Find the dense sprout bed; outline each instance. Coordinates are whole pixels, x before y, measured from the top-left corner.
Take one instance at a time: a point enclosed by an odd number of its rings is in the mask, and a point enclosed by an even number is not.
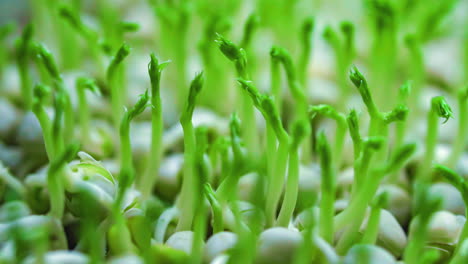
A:
[[[56,1],[34,0],[24,20],[0,25],[0,263],[434,263],[468,263],[468,225],[465,220],[468,200],[468,33],[467,0],[364,0],[360,1],[252,0],[140,0]]]

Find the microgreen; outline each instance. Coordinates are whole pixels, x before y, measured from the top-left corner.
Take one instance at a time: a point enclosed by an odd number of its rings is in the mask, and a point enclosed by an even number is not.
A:
[[[244,32],[243,37],[241,43],[241,47],[246,50],[248,50],[252,42],[252,39],[254,35],[255,31],[259,27],[260,19],[258,15],[254,13],[252,13],[247,19],[244,26]]]
[[[347,21],[345,21],[340,23],[340,30],[343,36],[343,38],[340,37],[337,31],[330,26],[325,27],[322,36],[326,41],[332,48],[335,54],[335,60],[336,74],[337,78],[341,91],[343,95],[340,99],[340,104],[344,103],[350,94],[350,90],[346,81],[346,73],[347,69],[350,65],[354,57],[355,50],[354,45],[354,28],[353,24]]]
[[[352,138],[354,150],[354,158],[357,159],[361,150],[361,145],[362,141],[359,129],[359,119],[356,110],[352,109],[350,112],[347,116],[346,119],[351,138]]]
[[[60,16],[70,25],[73,30],[74,30],[86,41],[92,56],[94,60],[97,64],[97,68],[99,76],[102,77],[104,68],[103,67],[103,63],[100,56],[103,51],[101,44],[100,46],[99,34],[94,30],[83,22],[79,14],[74,12],[71,7],[65,6],[60,6],[58,11]]]
[[[130,137],[130,124],[133,119],[137,116],[143,112],[148,105],[149,97],[148,90],[144,94],[140,95],[140,97],[136,104],[131,108],[125,111],[121,119],[120,128],[120,148],[121,146],[120,155],[120,166],[119,185],[119,189],[118,194],[116,200],[116,207],[119,207],[124,195],[126,191],[133,183],[135,179],[135,170],[133,164],[131,144]]]
[[[427,230],[431,219],[433,215],[441,206],[441,197],[437,196],[431,196],[428,192],[427,186],[423,182],[423,184],[417,186],[416,190],[415,205],[415,214],[416,216],[414,226],[415,230],[411,233],[414,235],[410,238],[408,246],[406,247],[403,259],[404,259],[405,263],[418,263],[421,256],[423,252],[425,240],[427,236]]]
[[[76,155],[78,151],[79,145],[77,144],[72,144],[67,146],[68,147],[58,154],[57,158],[52,161],[48,169],[47,176],[47,184],[50,197],[50,215],[60,220],[63,216],[65,208],[65,195],[63,173],[64,173],[63,168],[65,164],[72,160]]]
[[[42,44],[35,45],[35,50],[38,57],[43,66],[47,69],[48,74],[49,74],[53,81],[54,89],[56,92],[55,98],[56,97],[55,113],[58,118],[55,122],[61,122],[61,116],[57,115],[63,113],[64,117],[63,118],[63,135],[57,141],[59,145],[62,139],[64,143],[68,143],[74,136],[74,120],[75,118],[73,106],[71,102],[70,96],[68,92],[65,87],[64,82],[62,78],[55,60],[51,52]]]
[[[157,180],[157,172],[163,151],[162,150],[162,135],[164,127],[162,113],[162,105],[160,93],[160,84],[162,71],[167,66],[169,62],[164,62],[160,63],[154,54],[151,54],[148,66],[148,73],[150,77],[151,85],[151,92],[152,118],[151,122],[152,126],[151,147],[151,152],[147,162],[147,169],[140,182],[139,183],[142,193],[145,197],[149,196]]]
[[[43,133],[43,137],[47,153],[49,160],[52,160],[55,154],[54,139],[52,136],[52,124],[50,119],[44,108],[46,101],[47,97],[51,92],[51,88],[45,85],[41,84],[37,84],[34,88],[33,102],[32,109],[41,126]]]
[[[184,133],[184,177],[180,197],[181,215],[177,227],[177,231],[187,230],[191,230],[193,218],[195,214],[195,206],[193,198],[196,190],[194,185],[195,183],[194,166],[196,151],[195,135],[192,120],[193,113],[195,106],[196,100],[203,86],[204,79],[203,76],[203,72],[197,74],[191,83],[187,102],[184,110],[181,115],[180,120]]]
[[[81,138],[83,142],[89,142],[90,126],[90,115],[89,108],[86,97],[86,89],[97,95],[101,94],[99,89],[95,81],[95,80],[88,78],[84,77],[80,77],[76,79],[75,85],[78,98],[79,112],[79,118],[81,130]]]
[[[365,244],[374,244],[377,240],[378,231],[382,208],[385,207],[388,202],[388,192],[383,192],[376,196],[372,203],[368,222],[366,230],[360,242],[360,243]]]
[[[288,134],[285,130],[278,112],[272,98],[268,96],[260,94],[255,86],[250,82],[243,80],[237,80],[243,89],[248,92],[252,99],[256,108],[261,112],[265,120],[274,132],[279,143],[277,150],[277,154],[275,158],[274,169],[270,170],[271,174],[269,177],[266,205],[266,219],[269,226],[273,225],[278,202],[281,192],[281,188],[283,184],[287,161],[289,144],[290,139]]]
[[[435,149],[437,141],[438,135],[439,118],[443,118],[445,123],[453,116],[451,108],[442,96],[436,96],[431,99],[431,107],[428,113],[427,120],[427,133],[425,143],[425,153],[422,165],[423,164],[432,164],[435,154]],[[425,166],[421,166],[417,173],[416,177],[422,181],[431,181],[430,167]]]
[[[287,227],[292,216],[296,205],[298,191],[299,175],[299,147],[302,141],[309,136],[310,132],[310,126],[307,121],[303,122],[298,121],[293,124],[291,135],[291,141],[289,153],[288,170],[288,175],[285,192],[285,196],[282,205],[277,221],[277,225]]]
[[[334,229],[334,224],[333,220],[334,214],[334,206],[336,191],[336,178],[335,174],[333,161],[332,156],[333,155],[327,139],[325,133],[321,132],[318,137],[317,141],[317,146],[320,157],[320,164],[322,171],[322,175],[321,190],[322,196],[320,202],[320,213],[319,226],[320,234],[327,242],[331,243],[333,239]]]
[[[308,87],[308,68],[310,60],[312,49],[311,39],[315,26],[315,21],[313,17],[307,17],[303,22],[301,29],[300,42],[301,40],[301,55],[298,64],[300,78],[299,79],[303,87]]]
[[[334,161],[335,166],[339,167],[340,165],[343,148],[347,129],[347,121],[345,115],[336,111],[332,106],[323,104],[321,105],[310,106],[308,110],[309,116],[312,120],[318,114],[323,115],[336,121],[337,125],[336,126],[335,137],[335,141],[334,139],[335,144],[333,149]],[[354,122],[357,121],[357,117],[353,116],[352,121],[350,120],[353,124],[351,125],[355,125]],[[357,133],[354,130],[353,133]]]
[[[111,91],[111,101],[113,117],[114,125],[118,126],[121,117],[123,112],[123,107],[125,104],[126,92],[124,80],[124,69],[122,64],[124,60],[130,53],[131,49],[128,45],[124,43],[119,49],[115,55],[113,56],[107,69],[107,81]]]
[[[244,124],[246,129],[244,135],[246,145],[251,153],[256,153],[258,146],[258,142],[256,130],[256,123],[254,109],[250,102],[249,95],[244,91],[242,91],[240,97],[239,105],[238,105],[240,117]],[[244,49],[240,48],[231,41],[218,34],[217,39],[215,40],[218,45],[220,50],[228,59],[234,63],[238,77],[246,81],[250,80],[249,73],[247,67],[247,57],[246,53]]]
[[[21,92],[24,98],[25,109],[29,110],[32,108],[33,98],[33,88],[28,66],[31,53],[32,44],[33,28],[32,24],[29,24],[24,27],[21,37],[18,41],[17,46],[17,54],[16,56],[18,71],[20,75],[21,87]]]
[[[223,221],[223,215],[222,208],[216,197],[216,195],[211,187],[207,182],[204,186],[204,191],[207,198],[210,204],[213,216],[212,224],[213,228],[213,233],[216,233],[220,232],[224,230]]]
[[[466,86],[459,90],[457,95],[458,99],[458,127],[457,134],[453,143],[452,144],[452,150],[448,159],[447,162],[450,167],[456,166],[463,152],[464,147],[466,146],[468,130],[468,126],[467,122],[468,118],[468,86]]]
[[[350,223],[351,227],[347,229],[340,240],[339,244],[337,247],[339,252],[346,252],[347,250],[357,238],[357,232],[363,219],[366,208],[375,194],[380,183],[384,176],[400,169],[414,153],[416,149],[416,144],[406,144],[393,151],[393,152],[388,161],[381,167],[377,167],[368,173],[369,162],[360,162],[358,174],[359,172],[360,178],[356,184],[358,186],[357,190],[348,207],[343,212],[336,216],[335,223],[337,229],[342,228]],[[384,139],[378,137],[369,139],[363,146],[363,153],[367,153],[366,148],[370,150],[377,150],[382,147]],[[362,159],[366,156],[363,154]]]
[[[18,193],[23,198],[26,194],[26,190],[21,181],[18,180],[16,176],[12,175],[2,162],[0,160],[0,180],[3,182]]]
[[[23,18],[24,27],[15,29],[16,22],[6,21],[0,28],[0,78],[4,87],[0,89],[0,165],[0,263],[88,262],[93,263],[312,263],[349,263],[369,259],[375,262],[435,263],[439,262],[464,263],[467,258],[468,224],[459,221],[459,204],[442,196],[461,195],[462,202],[468,204],[468,184],[463,175],[468,133],[468,88],[462,72],[467,72],[468,48],[464,22],[452,11],[463,6],[459,0],[410,1],[364,0],[362,10],[350,22],[334,15],[332,25],[321,20],[325,0],[307,6],[306,1],[260,0],[255,1],[175,0],[150,0],[140,5],[128,2],[121,8],[110,0],[97,1],[93,10],[79,0],[67,2],[31,1],[30,13]],[[464,54],[442,69],[438,50],[461,46]],[[442,143],[450,143],[448,151],[439,153],[439,125],[457,117],[457,129],[440,139]],[[447,94],[459,100],[454,112],[442,96],[433,97],[425,109],[419,102],[433,92]],[[147,63],[147,89],[132,106],[128,104],[145,82],[140,67]],[[231,232],[231,240],[208,246],[204,242],[225,231]],[[320,30],[332,57],[319,52],[322,45],[315,46],[316,30]],[[197,64],[203,68],[188,85],[187,74]],[[422,138],[418,120],[427,117],[426,136]],[[154,13],[154,25],[146,20],[145,7],[150,7]],[[456,188],[456,193],[433,194],[438,188]],[[86,150],[99,155],[102,163],[85,152],[78,152],[81,143]],[[335,133],[319,130],[331,119]],[[450,66],[467,68],[452,72]],[[352,64],[356,60],[366,74]],[[413,159],[417,148],[421,149],[421,155]],[[92,100],[89,92],[102,97]],[[447,219],[457,220],[455,224],[445,223]],[[363,104],[355,104],[357,94]],[[447,160],[438,159],[448,152]],[[147,55],[149,48],[158,52]],[[327,89],[337,86],[337,93]]]
[[[239,172],[241,172],[243,168],[240,168],[245,161],[245,154],[243,151],[243,143],[241,137],[241,122],[235,113],[231,116],[230,125],[230,140],[233,157],[232,165],[229,171],[226,171],[227,175],[218,187],[217,192],[218,197],[223,201],[232,201],[236,194],[236,187],[238,183],[239,177],[242,176]]]
[[[454,171],[445,166],[436,164],[434,167],[434,176],[441,176],[444,178],[456,188],[458,189],[462,196],[463,200],[466,206],[468,203],[468,184],[464,178],[459,175]],[[468,225],[465,223],[462,231],[459,237],[459,241],[465,241],[468,237]],[[460,250],[460,248],[458,245],[455,249],[456,252]]]
[[[295,101],[296,101],[295,112],[295,120],[307,120],[307,99],[305,91],[303,85],[302,87],[298,78],[295,67],[293,63],[292,58],[288,51],[280,47],[274,46],[271,50],[270,54],[273,59],[278,61],[282,64],[287,76],[288,84]],[[306,138],[303,143],[302,153],[304,161],[310,158],[310,138]]]

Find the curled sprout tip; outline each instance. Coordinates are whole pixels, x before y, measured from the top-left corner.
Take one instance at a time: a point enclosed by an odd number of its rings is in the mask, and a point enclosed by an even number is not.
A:
[[[438,116],[445,119],[443,123],[446,123],[449,119],[453,117],[453,113],[451,108],[443,96],[437,96],[432,98],[431,103],[432,108]]]

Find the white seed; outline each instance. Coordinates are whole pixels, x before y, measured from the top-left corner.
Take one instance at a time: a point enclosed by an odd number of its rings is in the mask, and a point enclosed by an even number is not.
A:
[[[188,254],[190,254],[192,249],[193,238],[194,234],[192,231],[182,231],[174,233],[166,242],[166,245],[172,248],[177,249],[183,251]]]
[[[464,217],[457,216],[447,211],[437,211],[433,216],[429,224],[427,243],[434,244],[438,244],[455,245],[458,241],[459,236],[462,229],[465,221]],[[417,221],[413,221],[410,226],[410,236],[412,235],[411,231],[415,230],[414,226]]]
[[[385,208],[397,219],[401,226],[406,226],[411,216],[411,198],[406,190],[405,190],[399,186],[391,184],[383,184],[378,190],[377,195],[383,192],[387,192],[388,196],[388,204]]]
[[[353,264],[368,263],[391,264],[396,263],[395,258],[388,252],[381,248],[377,246],[371,245],[355,245],[349,250],[347,254],[343,260],[343,264]]]
[[[184,160],[184,156],[182,153],[178,153],[166,157],[162,160],[161,165],[159,169],[159,176],[158,181],[156,185],[156,189],[157,193],[167,199],[175,199],[176,196],[180,188],[181,180],[181,175],[183,167]]]
[[[224,253],[228,250],[234,247],[237,242],[237,234],[230,232],[219,232],[210,237],[207,241],[204,251],[204,262],[212,262],[218,256]]]
[[[127,256],[113,257],[113,258],[109,260],[108,264],[142,264],[144,263],[142,259],[138,256],[134,255],[125,255]]]
[[[262,232],[259,238],[257,251],[257,255],[255,263],[261,264],[264,263],[274,264],[277,263],[291,263],[296,251],[299,247],[302,241],[302,235],[298,232],[290,230],[286,228],[279,227],[275,227],[266,230]]]
[[[89,263],[89,260],[87,256],[79,252],[75,251],[58,250],[58,251],[47,252],[44,257],[45,263],[52,264],[61,264],[65,263],[70,264],[85,264]],[[22,263],[28,264],[32,264],[37,263],[36,259],[33,257],[29,257]]]
[[[439,195],[442,199],[442,209],[453,213],[463,215],[465,212],[465,205],[462,197],[460,193],[457,188],[450,184],[441,182],[433,184],[430,188],[431,195]]]

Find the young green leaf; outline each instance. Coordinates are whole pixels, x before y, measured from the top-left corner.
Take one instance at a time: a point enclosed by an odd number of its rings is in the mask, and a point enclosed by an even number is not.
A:
[[[47,70],[51,77],[55,79],[56,80],[61,80],[61,77],[56,63],[52,55],[48,49],[45,46],[41,44],[37,44],[35,47],[35,51],[37,55]]]
[[[376,118],[378,115],[378,111],[376,106],[373,100],[368,86],[367,81],[360,71],[358,70],[356,66],[352,66],[351,70],[349,75],[350,79],[358,90],[361,96],[363,101],[367,108],[371,117],[372,118]]]
[[[354,150],[354,159],[356,160],[358,157],[361,151],[361,143],[362,141],[359,129],[359,119],[357,113],[355,109],[352,109],[346,118],[347,123],[351,138],[352,138]]]

